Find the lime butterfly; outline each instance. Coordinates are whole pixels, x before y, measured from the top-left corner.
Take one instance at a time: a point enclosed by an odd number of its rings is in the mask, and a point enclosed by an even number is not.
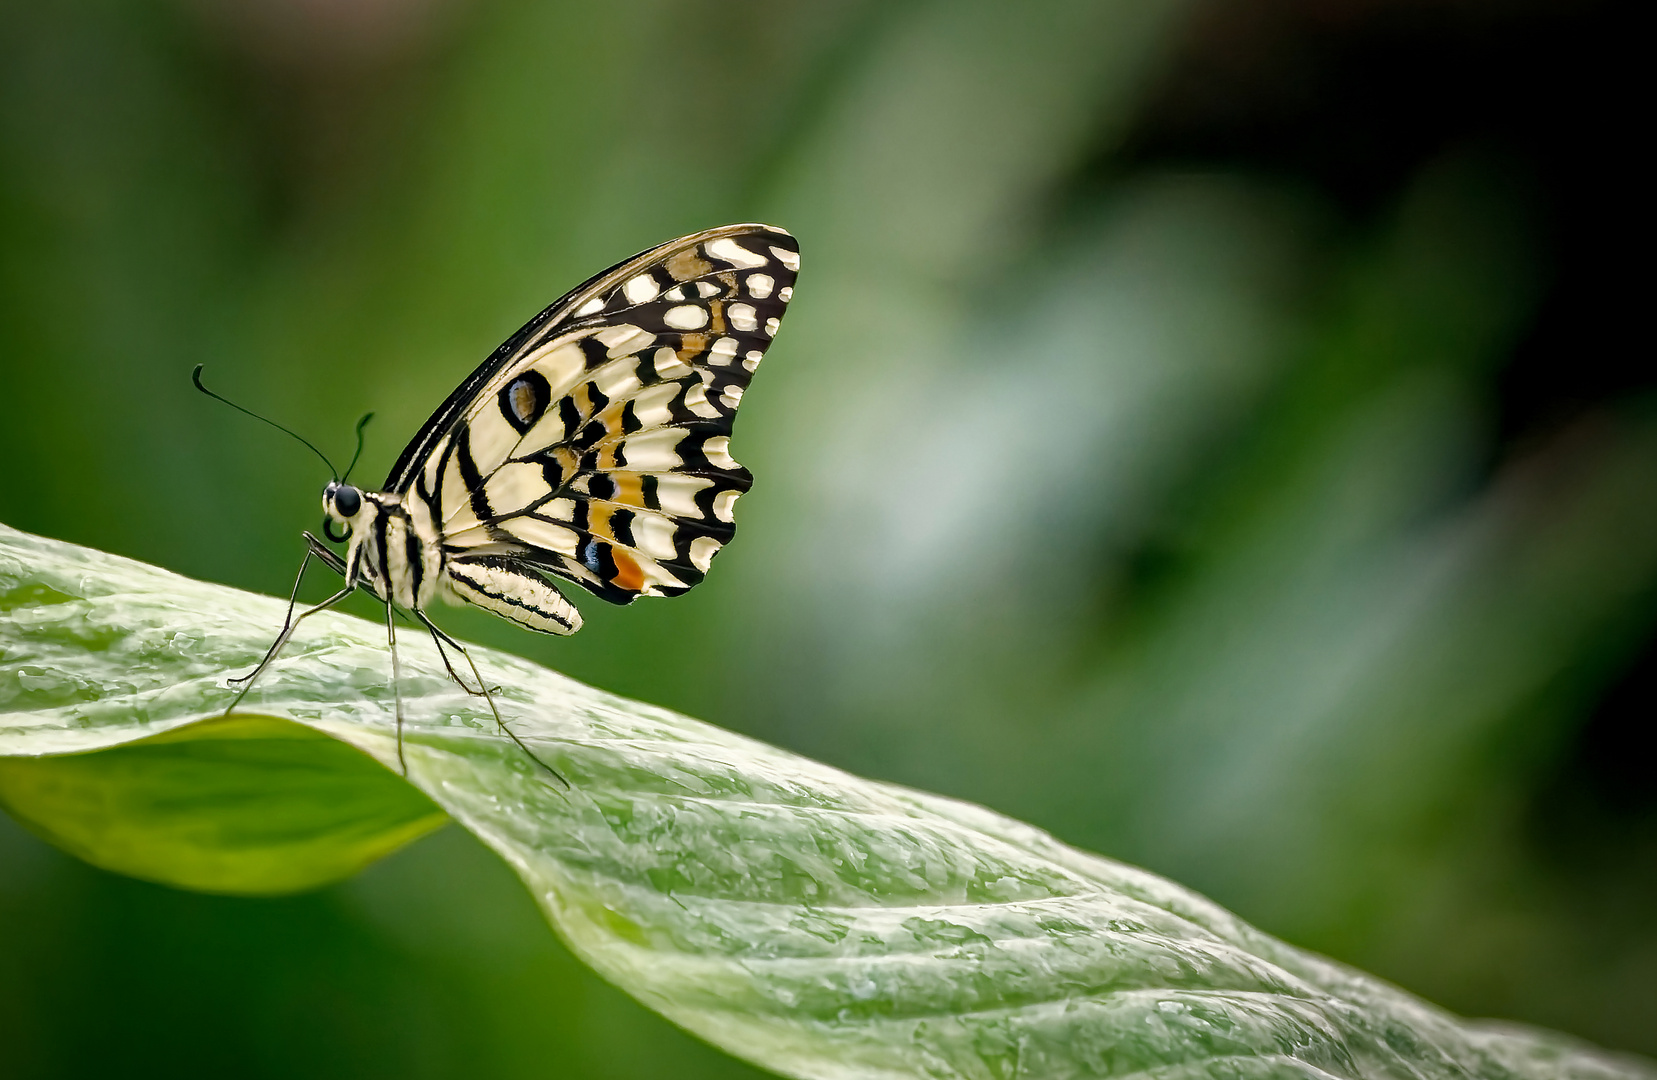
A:
[[[466,689],[494,701],[464,646],[433,624],[426,611],[436,599],[473,604],[535,632],[568,635],[581,628],[581,615],[550,578],[572,582],[612,603],[683,593],[703,580],[713,559],[734,534],[734,504],[753,479],[730,455],[729,440],[740,401],[793,296],[799,262],[797,241],[782,228],[739,223],[685,236],[634,256],[595,276],[542,311],[500,346],[439,406],[401,453],[381,491],[358,487],[337,476],[323,491],[324,534],[346,546],[342,556],[309,531],[300,579],[313,556],[344,577],[342,588],[323,602],[295,614],[298,581],[282,629],[258,667],[238,680],[244,696],[306,617],[332,607],[360,587],[384,602],[396,687],[395,610],[406,610],[430,632],[452,677]],[[478,684],[474,691],[450,666],[445,645],[464,655]],[[403,762],[401,693],[397,693],[398,759]]]

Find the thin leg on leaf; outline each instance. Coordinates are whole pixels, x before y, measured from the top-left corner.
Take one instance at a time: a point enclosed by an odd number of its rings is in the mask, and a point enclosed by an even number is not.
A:
[[[345,561],[307,530],[302,535],[307,543],[307,551],[295,580],[283,625],[277,637],[259,664],[247,675],[227,679],[232,684],[247,684],[232,704],[231,709],[242,700],[256,678],[276,657],[291,635],[298,621],[312,612],[322,610],[336,603],[353,588],[348,580],[346,590],[332,597],[296,618],[294,614],[298,594],[310,561],[314,556],[343,577],[349,577]]]
[[[452,645],[459,646],[453,639],[439,631],[428,621],[423,619],[431,632],[433,640],[449,676],[463,691],[473,696],[488,697],[491,693],[500,694],[501,686],[487,687],[480,682],[479,688],[475,689],[458,674],[450,661],[444,644],[446,640]]]
[[[227,715],[237,707],[253,687],[257,678],[276,657],[291,637],[301,621],[310,616],[333,607],[354,591],[354,586],[347,585],[338,592],[316,605],[285,621],[284,627],[257,667],[246,676],[234,678],[228,681],[242,684],[240,691],[225,711]]]
[[[449,659],[444,643],[446,635],[442,635],[429,620],[422,619],[430,632],[435,645],[449,677],[468,694],[474,696],[486,696],[486,689],[473,689],[457,672]]]
[[[385,599],[388,645],[391,655],[397,743],[397,754],[400,767],[404,777],[408,775],[403,738],[404,722],[403,709],[400,692],[400,668],[395,636],[395,612],[393,604],[389,596]]]
[[[564,777],[535,754],[520,737],[505,724],[490,689],[481,676],[479,669],[469,651],[459,641],[437,627],[423,612],[416,610],[415,614],[431,633],[441,655],[445,643],[461,654],[465,659],[480,689],[475,692],[449,668],[450,675],[469,693],[485,698],[496,721],[498,730],[512,739],[527,756],[565,787],[571,786]],[[443,662],[448,666],[446,655]]]
[[[306,570],[314,552],[308,548],[290,594],[290,598],[283,624],[277,637],[259,664],[248,675],[227,679],[231,683],[249,683],[273,660],[281,644],[284,643],[294,623],[294,610]]]

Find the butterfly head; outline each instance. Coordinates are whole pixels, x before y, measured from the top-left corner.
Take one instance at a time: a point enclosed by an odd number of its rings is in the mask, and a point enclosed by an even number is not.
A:
[[[344,525],[348,531],[362,512],[364,501],[361,491],[352,485],[334,479],[325,488],[323,494],[323,507],[328,526],[336,523]]]

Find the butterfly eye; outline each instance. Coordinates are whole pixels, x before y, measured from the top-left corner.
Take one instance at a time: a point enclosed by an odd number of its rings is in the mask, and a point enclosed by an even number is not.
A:
[[[341,486],[334,492],[333,499],[334,508],[340,517],[348,519],[356,515],[361,508],[361,495],[353,486]]]

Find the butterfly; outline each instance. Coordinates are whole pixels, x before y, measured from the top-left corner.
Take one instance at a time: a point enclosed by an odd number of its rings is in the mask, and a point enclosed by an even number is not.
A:
[[[426,611],[437,600],[472,604],[529,630],[566,636],[581,629],[582,615],[551,579],[569,581],[614,604],[627,604],[642,596],[676,596],[699,584],[734,531],[734,503],[752,484],[752,475],[730,456],[729,439],[742,396],[774,337],[793,294],[799,263],[798,244],[787,231],[763,224],[736,224],[688,235],[637,254],[596,275],[543,310],[503,343],[449,395],[402,450],[381,491],[354,486],[338,475],[323,490],[324,535],[346,547],[342,555],[311,532],[283,627],[256,669],[242,677],[234,708],[305,620],[362,588],[384,603],[391,655],[400,762],[406,775],[394,616],[400,608],[429,630],[450,676],[470,693],[487,697],[501,731],[511,734],[467,649],[432,622]],[[340,590],[295,614],[300,583],[313,557],[344,577]],[[466,684],[449,660],[445,645],[465,657],[478,688]]]

